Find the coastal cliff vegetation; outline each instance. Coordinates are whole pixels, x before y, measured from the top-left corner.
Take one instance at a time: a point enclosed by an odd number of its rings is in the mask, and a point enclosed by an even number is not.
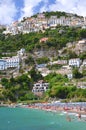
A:
[[[24,34],[20,33],[16,35],[12,35],[8,34],[6,35],[2,33],[3,31],[4,30],[0,30],[0,58],[7,56],[11,56],[16,54],[16,52],[22,48],[25,48],[26,52],[26,53],[30,53],[31,57],[30,55],[25,61],[25,63],[30,65],[33,66],[33,67],[30,71],[25,74],[20,75],[15,78],[12,76],[10,79],[4,78],[1,79],[0,83],[3,87],[4,88],[0,88],[0,99],[1,103],[3,100],[4,102],[11,101],[13,102],[33,100],[37,101],[42,99],[46,101],[46,100],[53,99],[61,99],[71,101],[71,100],[78,101],[86,101],[86,89],[77,88],[74,84],[75,83],[70,83],[70,81],[67,77],[66,75],[62,75],[54,73],[50,73],[50,74],[44,77],[39,72],[34,69],[34,67],[36,64],[48,63],[50,59],[48,58],[49,56],[36,59],[36,62],[33,58],[33,56],[34,51],[40,50],[45,51],[49,50],[53,50],[56,52],[61,49],[65,47],[66,47],[67,43],[71,42],[72,43],[82,39],[85,39],[86,37],[86,29],[82,29],[81,27],[76,27],[62,26],[58,25],[55,29],[51,29],[51,28],[45,30],[44,32],[40,31],[35,33],[36,32],[31,32],[28,34]],[[50,83],[49,88],[44,94],[42,97],[39,97],[33,94],[32,92],[32,88],[35,82],[36,82],[41,79]],[[76,53],[74,53],[65,49],[64,52],[67,52],[67,56],[66,59],[68,59],[78,57],[83,60],[86,59],[86,53],[84,52],[80,54],[77,57]],[[75,69],[73,70],[74,76],[74,80],[76,80],[83,77],[84,76],[86,76],[86,72],[84,70],[82,75]],[[60,13],[62,12],[55,13],[55,12],[48,13],[50,12],[46,12],[45,15],[46,17],[50,17],[52,15],[56,15],[59,17],[65,15],[63,16],[67,16],[65,12]],[[48,64],[48,66],[52,71],[52,69],[57,67],[57,69],[61,67],[62,66],[54,66],[56,65],[50,66]],[[47,38],[46,42],[40,42],[41,37],[42,38],[45,37]],[[63,57],[57,56],[60,59],[64,59],[64,55]],[[33,16],[36,17],[36,16],[37,15]]]

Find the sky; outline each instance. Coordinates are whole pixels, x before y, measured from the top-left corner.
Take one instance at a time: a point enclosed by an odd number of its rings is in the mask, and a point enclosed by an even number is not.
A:
[[[64,11],[70,13],[74,13],[79,15],[86,16],[86,0],[0,0],[0,24],[10,24],[14,21],[18,20],[22,20],[23,17],[29,17],[37,13],[40,13],[44,11]]]

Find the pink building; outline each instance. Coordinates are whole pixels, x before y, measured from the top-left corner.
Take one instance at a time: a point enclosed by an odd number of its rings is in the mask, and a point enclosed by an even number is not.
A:
[[[48,39],[49,38],[45,37],[40,39],[40,44],[42,42],[46,42]]]

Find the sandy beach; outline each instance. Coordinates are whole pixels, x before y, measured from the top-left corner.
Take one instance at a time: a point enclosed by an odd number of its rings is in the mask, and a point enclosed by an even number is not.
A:
[[[37,109],[43,110],[49,112],[60,112],[68,114],[69,113],[76,115],[80,120],[81,118],[81,117],[85,116],[86,118],[86,104],[81,104],[83,103],[78,104],[74,103],[75,104],[65,103],[56,103],[58,104],[52,103],[54,104],[50,103],[37,103],[39,104],[35,103],[37,104],[31,104],[27,106],[28,108]]]
[[[4,104],[0,106],[14,107],[14,108],[17,107],[28,108],[32,109],[36,109],[43,110],[49,112],[61,112],[66,114],[70,113],[76,115],[77,115],[78,118],[82,118],[80,117],[85,116],[86,118],[86,103],[85,102],[83,103],[79,102],[81,103],[66,103],[52,102],[54,103],[50,102],[52,103],[35,103],[27,105],[21,104],[23,103],[17,104],[9,104],[11,105],[5,104]]]

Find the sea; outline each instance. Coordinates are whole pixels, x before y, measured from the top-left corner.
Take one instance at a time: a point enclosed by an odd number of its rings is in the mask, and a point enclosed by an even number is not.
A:
[[[71,121],[69,121],[68,122],[67,117],[66,113],[58,112],[54,113],[56,112],[49,112],[41,110],[25,108],[19,108],[15,107],[17,108],[4,107],[0,107],[0,130],[86,130],[86,122],[84,117],[82,120],[78,119],[78,117],[74,115],[70,115]]]

